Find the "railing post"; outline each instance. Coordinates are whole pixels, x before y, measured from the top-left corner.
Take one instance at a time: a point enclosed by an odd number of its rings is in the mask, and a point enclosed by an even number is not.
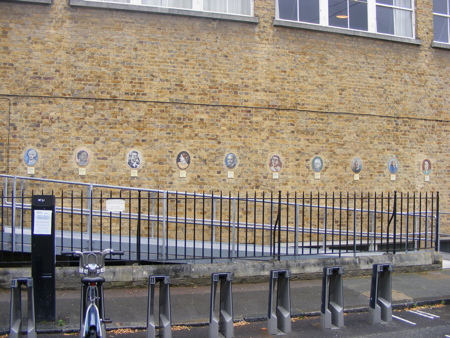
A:
[[[137,226],[136,245],[136,257],[137,261],[140,261],[141,259],[141,192],[139,189],[138,194],[138,211],[137,216],[138,214]]]
[[[297,259],[298,255],[299,239],[299,233],[298,235],[299,229],[299,206],[297,203],[297,194],[295,194],[295,219],[294,246],[294,254]]]
[[[160,334],[159,336],[168,338],[172,338],[171,323],[172,323],[171,314],[170,287],[170,277],[166,275],[156,276],[149,276],[148,304],[147,317],[147,337],[152,338],[156,337],[155,313],[154,309],[155,297],[155,288],[158,282],[160,286],[159,295],[159,322]]]
[[[88,250],[92,251],[93,249],[93,231],[92,226],[93,206],[93,184],[88,185],[88,209],[89,211],[87,221],[87,227],[89,238]]]
[[[273,229],[273,236],[272,240],[273,252],[273,257],[277,256],[279,261],[282,258],[280,257],[281,251],[281,191],[279,191],[278,194],[278,206],[277,215]],[[277,236],[278,238],[278,247],[276,244]]]
[[[291,272],[288,270],[271,270],[268,309],[268,333],[272,335],[291,333],[291,313],[290,290],[290,284]],[[276,287],[277,289],[277,294],[276,303],[275,305],[274,296]],[[274,283],[276,279],[278,283]]]
[[[372,277],[369,312],[373,324],[384,322],[390,322],[392,319],[392,278],[391,273],[393,270],[392,264],[373,264]]]
[[[343,312],[344,308],[343,299],[343,281],[342,276],[344,272],[342,267],[323,267],[322,293],[321,314],[321,325],[323,329],[330,329],[334,326],[339,328],[344,326],[344,319]]]
[[[232,249],[231,258],[233,258],[237,257],[237,253],[236,251],[240,248],[237,248],[237,237],[236,222],[237,216],[236,218],[237,208],[237,201],[234,197],[232,200],[232,217],[231,215],[232,221],[232,227],[231,231],[232,231],[231,237],[232,245]]]
[[[225,273],[213,273],[211,281],[210,311],[209,333],[209,337],[214,338],[218,338],[220,333],[226,338],[230,338],[234,336],[233,317],[232,283],[233,275],[229,272]],[[216,313],[215,308],[217,287],[220,280],[220,298],[219,319]]]
[[[13,181],[12,193],[11,191],[12,201],[12,221],[11,228],[12,232],[11,235],[11,244],[12,252],[15,252],[16,248],[16,230],[15,232],[16,226],[16,187],[17,179],[15,175]]]
[[[27,337],[32,338],[37,337],[35,326],[34,298],[33,283],[33,279],[29,277],[25,278],[12,278],[11,290],[10,313],[10,328],[9,337],[14,338],[22,336],[22,321],[21,290],[21,286],[24,285],[28,288],[28,295],[27,299],[28,303],[27,324]]]
[[[435,232],[436,230],[435,239],[435,251],[440,251],[440,219],[439,200],[439,192],[436,192],[436,217]]]
[[[167,207],[168,201],[168,193],[166,190],[163,194],[163,212],[162,233],[161,255],[161,256],[164,261],[168,256],[168,249],[166,245],[167,235],[167,227],[168,221],[167,223],[168,209],[168,205]]]

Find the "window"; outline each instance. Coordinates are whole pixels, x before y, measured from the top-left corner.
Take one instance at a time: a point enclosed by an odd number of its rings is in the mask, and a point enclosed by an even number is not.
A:
[[[134,5],[150,6],[167,8],[182,9],[209,12],[231,14],[237,15],[252,16],[253,14],[253,0],[88,0],[86,1],[99,2],[116,3]]]
[[[434,18],[434,42],[450,43],[450,0],[434,0],[433,2],[434,8],[433,6]]]
[[[278,19],[283,20],[295,21],[320,25],[325,26],[392,35],[401,37],[414,38],[414,17],[413,0],[277,0],[277,15]]]

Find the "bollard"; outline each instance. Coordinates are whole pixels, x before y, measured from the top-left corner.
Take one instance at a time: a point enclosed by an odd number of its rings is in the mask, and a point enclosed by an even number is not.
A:
[[[288,270],[272,270],[271,273],[269,294],[268,321],[268,333],[272,335],[291,333],[291,314],[290,291],[290,284],[291,272]],[[277,288],[276,311],[274,307],[274,298],[275,288]],[[274,283],[276,279],[278,283]]]
[[[322,297],[321,312],[321,324],[323,329],[331,329],[333,326],[339,328],[344,326],[344,319],[343,312],[344,308],[343,299],[343,280],[342,276],[344,272],[342,267],[325,267],[323,270]]]
[[[234,336],[233,317],[232,283],[233,276],[232,273],[226,272],[228,273],[213,273],[212,276],[211,288],[210,309],[209,336],[213,338],[219,337],[219,334],[226,338],[230,338]],[[217,316],[215,309],[217,286],[220,280],[220,299],[219,320]]]
[[[155,315],[154,311],[155,295],[155,288],[158,281],[160,286],[159,295],[159,322],[160,334],[159,336],[168,338],[172,338],[171,323],[172,322],[171,315],[170,290],[169,288],[170,284],[170,280],[169,276],[161,275],[163,276],[150,276],[149,279],[148,310],[147,319],[147,337],[152,338],[156,337]]]
[[[392,321],[392,278],[391,273],[393,270],[393,265],[389,263],[387,264],[373,264],[372,277],[369,310],[370,317],[373,324],[381,323],[383,321],[387,323]]]
[[[12,278],[11,290],[10,313],[10,330],[9,337],[14,338],[22,336],[22,309],[21,290],[21,286],[24,285],[27,287],[28,291],[27,336],[28,337],[33,338],[37,336],[36,332],[35,323],[34,300],[33,279],[30,277],[23,278]]]

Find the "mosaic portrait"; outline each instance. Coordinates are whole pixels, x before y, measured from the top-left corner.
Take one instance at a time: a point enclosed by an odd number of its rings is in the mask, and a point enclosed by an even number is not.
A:
[[[38,160],[38,153],[36,149],[30,148],[25,152],[24,159],[25,163],[29,166],[35,166]]]
[[[130,150],[127,156],[127,163],[130,168],[135,169],[139,168],[139,167],[141,164],[141,155],[139,151],[135,150]]]
[[[391,174],[393,174],[397,173],[399,167],[399,163],[398,163],[397,159],[393,158],[394,159],[390,159],[388,163],[388,169]]]
[[[270,158],[269,165],[270,169],[274,172],[278,172],[281,171],[282,166],[282,162],[280,156],[278,155],[274,155]]]
[[[234,169],[236,167],[237,163],[237,156],[233,153],[228,153],[225,158],[225,166],[229,169]]]
[[[353,159],[351,163],[351,168],[354,173],[360,173],[360,172],[362,169],[362,161],[361,159],[356,157],[356,158]]]
[[[90,156],[87,150],[83,149],[80,149],[76,154],[75,160],[78,165],[81,166],[87,166],[90,160]]]
[[[431,162],[429,159],[425,159],[422,163],[422,171],[425,175],[429,175],[430,174],[432,169]]]
[[[188,168],[190,164],[190,156],[188,152],[184,151],[181,151],[177,156],[177,165],[179,169],[184,170]]]
[[[321,172],[323,168],[323,161],[320,156],[317,156],[313,158],[312,163],[312,170],[315,172]]]

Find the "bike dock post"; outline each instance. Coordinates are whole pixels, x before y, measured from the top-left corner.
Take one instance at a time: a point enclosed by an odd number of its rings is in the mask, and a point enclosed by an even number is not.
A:
[[[233,274],[228,272],[226,273],[213,273],[212,276],[211,288],[210,307],[209,338],[217,338],[221,336],[229,338],[234,336],[233,317],[232,283]],[[219,319],[215,311],[216,295],[217,287],[220,280],[220,300]]]
[[[272,335],[291,333],[291,313],[290,290],[290,284],[291,272],[288,270],[272,270],[271,272],[268,307],[268,333]],[[276,305],[274,299],[275,289],[277,289],[277,292]]]
[[[147,319],[147,337],[152,338],[156,337],[155,314],[154,310],[155,298],[155,288],[158,282],[160,286],[159,291],[159,336],[168,338],[172,337],[171,325],[172,321],[171,316],[170,287],[170,277],[166,275],[162,275],[158,276],[149,276],[148,312]]]
[[[322,291],[321,314],[321,325],[323,329],[331,329],[333,326],[339,328],[344,326],[344,319],[343,288],[343,280],[342,276],[344,272],[342,267],[325,267],[323,270]]]
[[[9,337],[14,338],[22,336],[22,309],[21,290],[22,284],[26,286],[28,290],[28,295],[27,332],[27,337],[33,338],[37,337],[35,323],[34,300],[33,279],[30,277],[26,277],[22,278],[12,278],[11,290],[10,313],[10,328]]]
[[[391,274],[393,270],[393,265],[389,263],[387,264],[373,264],[370,300],[369,313],[373,324],[381,323],[383,321],[387,323],[392,321],[392,278]]]

